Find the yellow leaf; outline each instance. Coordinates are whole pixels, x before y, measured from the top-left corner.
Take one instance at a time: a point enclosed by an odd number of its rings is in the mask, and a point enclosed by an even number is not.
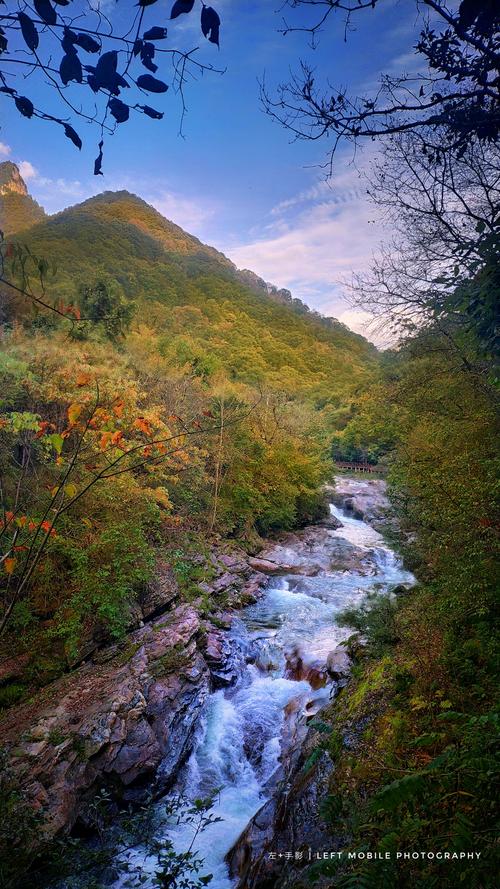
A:
[[[16,558],[9,557],[4,560],[4,568],[5,572],[9,575],[12,575],[13,572],[17,561]]]
[[[168,493],[165,488],[160,487],[153,490],[155,500],[158,505],[162,506],[167,509],[171,509],[172,505]]]
[[[68,408],[67,414],[69,423],[72,424],[76,423],[82,411],[83,407],[82,405],[77,403],[72,403]]]
[[[75,484],[71,483],[65,485],[64,490],[68,498],[72,499],[76,494],[77,492],[77,488]]]

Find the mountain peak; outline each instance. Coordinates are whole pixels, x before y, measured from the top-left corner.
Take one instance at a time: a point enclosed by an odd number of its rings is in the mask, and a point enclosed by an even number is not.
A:
[[[0,195],[4,195],[10,193],[15,193],[24,196],[28,196],[28,190],[17,165],[9,161],[0,163]]]
[[[45,218],[45,212],[30,195],[17,165],[10,161],[0,162],[0,229],[4,234],[9,235],[28,228]]]

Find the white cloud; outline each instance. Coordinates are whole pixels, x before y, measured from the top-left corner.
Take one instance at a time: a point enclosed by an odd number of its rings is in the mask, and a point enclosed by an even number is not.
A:
[[[38,177],[38,172],[36,168],[29,161],[23,160],[18,163],[19,172],[24,180],[35,179]]]
[[[204,223],[215,215],[215,210],[213,206],[188,199],[167,190],[163,190],[155,196],[141,195],[165,217],[193,234],[200,232]]]
[[[373,151],[367,151],[363,157],[362,170],[352,165],[328,181],[323,180],[281,202],[270,210],[270,225],[261,224],[259,236],[252,231],[248,242],[224,250],[240,268],[250,268],[266,280],[291,290],[293,294],[324,314],[334,316],[378,345],[386,345],[370,314],[357,309],[348,309],[344,295],[344,284],[355,273],[363,272],[370,267],[373,255],[386,234],[383,223],[376,210],[368,201],[363,175],[363,168],[373,161]]]
[[[369,266],[372,254],[382,237],[382,225],[374,217],[374,211],[360,194],[352,192],[342,203],[336,200],[324,201],[301,211],[284,229],[282,225],[266,239],[258,239],[228,250],[231,259],[240,267],[251,268],[264,278],[278,285],[290,288],[300,298],[317,296],[313,303],[324,312],[323,306],[318,304],[318,298],[323,304],[330,293],[333,297],[342,280],[354,271],[361,271]]]
[[[11,154],[11,148],[8,144],[1,142],[0,143],[0,156],[7,157]]]

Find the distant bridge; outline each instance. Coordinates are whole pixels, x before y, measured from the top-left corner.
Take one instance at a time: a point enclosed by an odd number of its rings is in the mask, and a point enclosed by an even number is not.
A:
[[[384,474],[386,470],[384,466],[376,464],[370,464],[366,462],[342,461],[336,460],[335,463],[336,467],[341,470],[345,470],[357,472],[370,473]]]

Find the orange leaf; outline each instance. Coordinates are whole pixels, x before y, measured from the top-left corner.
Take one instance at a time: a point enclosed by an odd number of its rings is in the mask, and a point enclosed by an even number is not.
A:
[[[16,558],[9,557],[4,559],[4,568],[5,572],[9,575],[12,575],[13,572],[17,561]]]
[[[114,445],[118,445],[121,440],[123,437],[123,433],[120,429],[112,435],[111,442]]]
[[[108,431],[102,434],[100,441],[100,448],[101,450],[105,450],[112,439],[114,434]]]
[[[134,422],[134,427],[138,429],[148,436],[152,435],[152,429],[150,424],[148,420],[143,417],[138,417]]]
[[[76,376],[76,384],[78,387],[82,387],[86,385],[91,382],[91,377],[89,373],[81,372]]]
[[[147,457],[151,456],[152,451],[152,447],[153,446],[149,445],[143,448],[143,454],[146,458]]]
[[[47,533],[50,533],[51,529],[51,525],[50,521],[46,520],[45,520],[40,524],[41,529]]]
[[[121,400],[119,400],[113,404],[112,409],[115,415],[119,418],[122,416],[124,408],[124,402]]]

